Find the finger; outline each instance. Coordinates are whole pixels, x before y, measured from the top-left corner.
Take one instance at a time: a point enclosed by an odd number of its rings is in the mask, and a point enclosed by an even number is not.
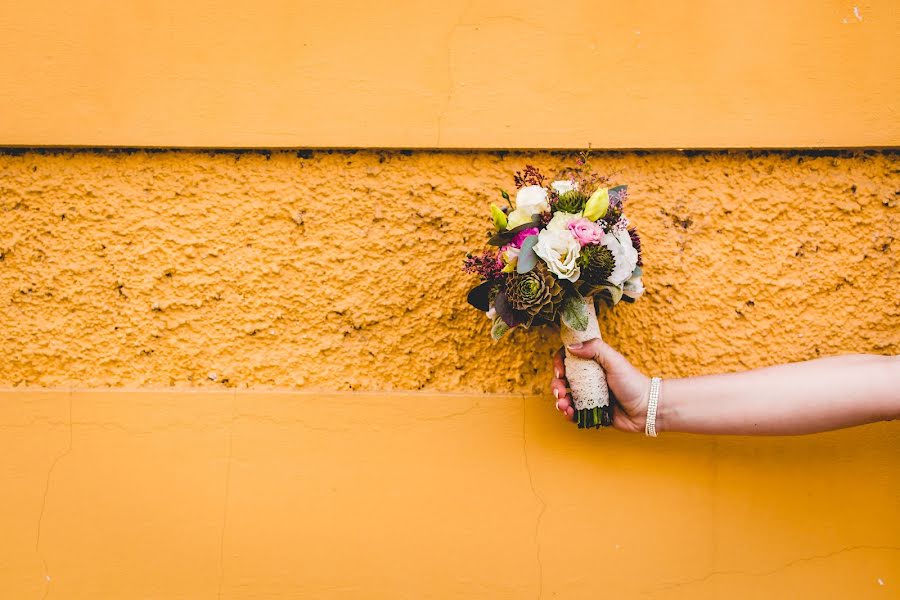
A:
[[[575,411],[573,407],[570,406],[566,411],[567,416],[570,421],[574,420]]]
[[[620,355],[610,346],[597,337],[581,344],[574,344],[566,347],[572,354],[581,358],[588,359],[592,359],[599,363],[605,370],[609,370]]]
[[[572,405],[571,400],[569,396],[563,396],[557,401],[556,405],[558,410],[564,413],[567,413],[568,408]]]
[[[600,350],[600,346],[603,342],[598,337],[584,342],[576,343],[565,346],[571,354],[584,359],[595,359],[598,355]]]
[[[567,394],[567,390],[566,385],[564,380],[558,379],[554,379],[551,383],[551,392],[554,396],[555,400],[560,400]]]
[[[554,355],[553,363],[554,367],[554,374],[556,378],[562,378],[565,376],[564,353],[564,349],[560,348]]]

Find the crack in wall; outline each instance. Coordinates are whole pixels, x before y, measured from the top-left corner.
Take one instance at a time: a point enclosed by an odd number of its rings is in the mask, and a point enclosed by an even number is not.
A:
[[[429,417],[422,417],[415,419],[420,422],[439,421],[446,420],[467,415],[479,407],[479,403],[477,402],[468,408],[463,410],[446,414]]]
[[[37,527],[37,532],[35,546],[35,551],[40,558],[43,566],[43,574],[45,582],[44,592],[41,600],[46,599],[49,593],[51,578],[48,572],[47,561],[40,551],[40,544],[44,517],[51,478],[54,471],[59,462],[72,451],[73,435],[73,422],[72,418],[73,400],[73,390],[69,389],[68,395],[69,415],[68,423],[69,429],[69,438],[67,448],[53,460],[48,471],[46,478]]]
[[[328,433],[349,433],[353,431],[353,427],[334,428],[313,426],[300,419],[279,419],[273,416],[248,413],[239,413],[233,415],[232,421],[243,420],[248,420],[280,426],[299,426],[309,431],[323,432]]]
[[[340,428],[320,427],[311,425],[300,419],[280,419],[274,416],[249,413],[238,413],[233,416],[233,420],[243,419],[283,426],[299,426],[310,431],[333,433],[351,433],[358,427],[363,426],[368,427],[368,422],[362,421],[356,425]],[[476,402],[467,408],[457,411],[439,415],[423,417],[411,416],[412,421],[401,426],[397,424],[396,429],[409,428],[420,422],[438,422],[466,416],[480,407],[480,403]]]
[[[538,565],[539,588],[538,599],[539,600],[543,597],[543,566],[541,558],[541,548],[539,534],[541,522],[547,507],[545,500],[538,493],[535,487],[531,468],[528,457],[527,430],[526,424],[527,418],[527,397],[523,397],[523,426],[522,430],[524,459],[530,487],[533,495],[541,503],[541,508],[539,512],[535,523],[534,540],[536,548],[536,557]]]
[[[900,551],[900,547],[890,546],[857,545],[845,547],[829,553],[802,557],[795,559],[773,569],[762,571],[751,571],[733,570],[713,571],[701,577],[665,585],[645,593],[655,593],[699,584],[718,576],[735,576],[762,577],[774,574],[787,569],[801,563],[817,560],[824,560],[848,552],[866,550]]]
[[[194,432],[200,432],[211,431],[219,426],[213,423],[205,426],[201,424],[184,421],[155,426],[149,429],[130,427],[119,422],[99,421],[60,421],[36,420],[26,424],[12,424],[0,425],[0,429],[9,428],[28,429],[38,426],[56,427],[61,426],[78,426],[84,428],[93,427],[104,430],[114,430],[121,431],[130,435],[150,435],[163,432],[176,431],[187,429]]]

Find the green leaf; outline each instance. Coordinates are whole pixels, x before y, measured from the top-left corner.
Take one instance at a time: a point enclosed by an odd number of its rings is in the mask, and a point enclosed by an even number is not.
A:
[[[537,263],[538,258],[533,249],[538,240],[538,235],[530,235],[523,241],[517,261],[517,265],[516,269],[519,274],[523,274],[527,273],[534,268]]]
[[[483,282],[471,290],[468,295],[467,298],[468,303],[479,310],[486,312],[489,310],[489,296],[492,288],[498,285],[495,280]]]
[[[610,298],[610,305],[613,306],[619,302],[622,298],[623,294],[623,290],[621,286],[617,286],[612,284],[603,285],[603,289],[609,294]]]
[[[568,327],[576,331],[584,331],[587,329],[589,322],[588,312],[582,296],[573,290],[571,294],[566,294],[560,309],[560,316],[563,323]]]
[[[506,191],[501,188],[500,189],[501,195],[504,199],[508,201],[510,200],[510,196],[509,195]]]
[[[517,233],[526,229],[539,226],[540,222],[540,216],[536,215],[532,220],[517,227],[497,234],[489,239],[488,244],[491,245],[500,247],[510,243]]]
[[[498,340],[511,329],[509,325],[500,317],[496,317],[493,322],[491,330],[491,336],[494,341]]]

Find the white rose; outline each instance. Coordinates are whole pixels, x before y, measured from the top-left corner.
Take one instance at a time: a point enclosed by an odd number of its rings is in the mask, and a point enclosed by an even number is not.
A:
[[[573,221],[581,218],[581,215],[559,211],[553,214],[553,216],[545,229],[557,231],[564,230],[568,231],[568,224]]]
[[[543,229],[539,234],[537,242],[534,247],[534,251],[547,265],[551,272],[560,278],[574,282],[580,277],[580,268],[577,264],[577,259],[580,253],[580,244],[568,229],[560,230]]]
[[[637,265],[638,255],[637,251],[634,247],[630,236],[626,230],[620,230],[604,236],[602,244],[608,248],[612,253],[615,259],[615,266],[608,280],[615,285],[620,285],[630,278],[634,270]]]
[[[572,180],[559,180],[551,183],[551,188],[560,196],[570,191],[578,190],[578,183]]]
[[[516,198],[516,210],[526,212],[529,216],[533,214],[538,214],[550,210],[549,203],[547,197],[547,192],[543,187],[536,185],[533,185],[524,187],[518,191]]]

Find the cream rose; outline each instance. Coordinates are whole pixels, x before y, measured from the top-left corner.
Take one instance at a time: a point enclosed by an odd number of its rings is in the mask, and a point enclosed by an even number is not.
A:
[[[630,236],[626,230],[621,229],[610,234],[604,235],[602,243],[605,246],[611,251],[615,259],[615,266],[608,280],[615,285],[620,285],[630,278],[634,270],[637,265],[638,255],[637,251],[634,247]]]
[[[557,211],[547,225],[546,229],[556,231],[567,230],[570,223],[581,218],[579,214],[568,213],[560,211]]]
[[[546,263],[549,270],[559,278],[575,282],[580,277],[580,267],[576,264],[581,248],[579,243],[568,229],[551,229],[547,228],[539,233],[537,242],[534,247],[534,252]]]
[[[533,214],[538,214],[550,210],[547,194],[547,192],[543,187],[536,185],[532,185],[524,187],[518,191],[516,198],[516,210],[526,211],[529,216]]]

